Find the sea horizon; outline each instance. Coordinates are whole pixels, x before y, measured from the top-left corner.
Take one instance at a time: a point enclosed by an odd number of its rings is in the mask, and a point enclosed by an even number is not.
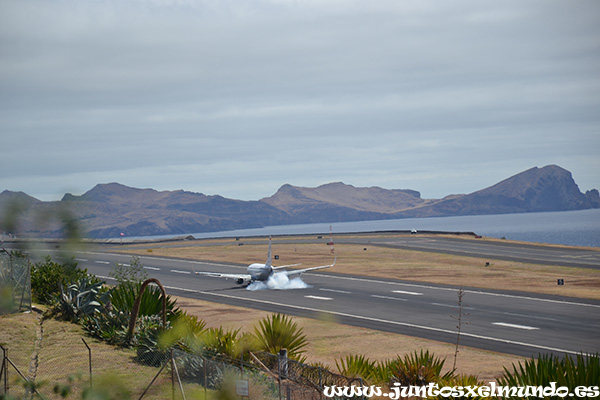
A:
[[[258,228],[240,229],[212,232],[195,232],[167,235],[127,237],[128,240],[149,239],[166,239],[192,236],[197,239],[275,235],[312,234],[328,234],[331,226],[332,234],[353,233],[362,233],[384,231],[414,231],[463,232],[472,232],[479,236],[536,243],[591,247],[600,247],[600,209],[545,212],[439,217],[393,219],[344,222],[332,222],[269,226]]]

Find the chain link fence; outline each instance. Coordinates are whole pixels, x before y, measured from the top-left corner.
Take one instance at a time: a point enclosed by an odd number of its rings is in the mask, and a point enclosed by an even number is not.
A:
[[[336,374],[326,369],[319,366],[312,366],[294,360],[288,359],[286,354],[283,352],[277,355],[264,352],[259,352],[254,355],[258,363],[275,375],[280,376],[284,381],[284,386],[285,398],[300,399],[323,399],[323,391],[326,386],[331,386],[335,385],[339,387],[358,385],[362,386],[362,381],[357,378],[351,378]]]
[[[207,352],[193,354],[177,350],[140,351],[135,349],[118,348],[90,338],[82,339],[68,347],[37,346],[31,357],[22,357],[1,345],[2,359],[0,378],[4,396],[10,399],[34,399],[38,393],[44,399],[82,398],[84,392],[92,389],[96,392],[109,394],[109,398],[130,399],[206,399],[241,398],[273,400],[324,400],[323,387],[332,385],[345,386],[362,384],[359,380],[345,377],[331,372],[323,368],[311,366],[288,359],[284,356],[261,352],[251,353],[248,360],[233,360],[222,355]]]
[[[0,249],[0,315],[14,313],[31,309],[31,287],[30,262],[25,256],[8,251],[4,249]]]

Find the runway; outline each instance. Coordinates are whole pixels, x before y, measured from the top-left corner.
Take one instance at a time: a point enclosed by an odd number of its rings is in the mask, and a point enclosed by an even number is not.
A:
[[[457,341],[458,287],[351,276],[323,272],[303,274],[303,280],[310,285],[308,289],[247,291],[230,280],[194,275],[192,270],[231,273],[245,273],[245,266],[148,256],[143,256],[139,259],[149,276],[159,279],[171,294],[227,304],[313,318],[326,317],[342,323],[451,343]],[[525,356],[536,356],[540,353],[573,354],[580,352],[591,353],[600,351],[600,301],[545,295],[464,288],[462,303],[461,345]],[[91,273],[106,277],[116,263],[128,263],[132,256],[107,251],[79,252],[76,257],[77,262]],[[596,262],[593,258],[582,260],[569,254],[575,264],[595,268]],[[544,254],[544,246],[537,257],[565,257],[552,251]],[[401,246],[403,243],[378,243],[378,245]],[[453,242],[444,240],[445,245],[452,246]],[[499,252],[508,251],[500,244]],[[353,239],[336,238],[336,242]]]

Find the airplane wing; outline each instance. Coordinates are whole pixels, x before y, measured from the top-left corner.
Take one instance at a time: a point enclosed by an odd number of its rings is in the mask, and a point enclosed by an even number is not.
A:
[[[198,272],[194,271],[195,275],[200,275],[220,278],[231,279],[238,281],[242,281],[249,282],[252,280],[251,275],[247,274],[227,274],[223,273],[203,272]]]
[[[323,266],[313,267],[301,269],[284,271],[278,273],[282,273],[290,277],[294,276],[299,275],[305,272],[310,271],[322,269],[329,268],[334,266],[336,262],[336,258],[334,258],[334,262],[332,264]]]
[[[280,266],[274,267],[276,266],[272,266],[272,270],[276,270],[285,268],[297,266],[301,265],[300,263],[298,264],[293,264]]]

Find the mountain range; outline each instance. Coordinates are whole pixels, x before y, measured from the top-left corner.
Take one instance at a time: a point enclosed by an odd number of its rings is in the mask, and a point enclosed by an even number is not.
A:
[[[60,201],[43,202],[24,193],[5,190],[0,195],[0,231],[26,237],[61,237],[65,226],[76,220],[88,238],[117,238],[123,233],[127,236],[142,236],[197,233],[260,227],[275,225],[407,218],[578,210],[600,207],[600,197],[597,188],[582,194],[569,171],[554,164],[542,168],[534,167],[486,188],[469,194],[448,196],[442,199],[422,199],[419,191],[400,189],[389,190],[378,187],[357,187],[339,182],[325,184],[315,188],[299,187],[285,184],[272,196],[256,201],[245,201],[185,191],[161,191],[133,188],[117,183],[99,184],[81,196],[66,194]]]

